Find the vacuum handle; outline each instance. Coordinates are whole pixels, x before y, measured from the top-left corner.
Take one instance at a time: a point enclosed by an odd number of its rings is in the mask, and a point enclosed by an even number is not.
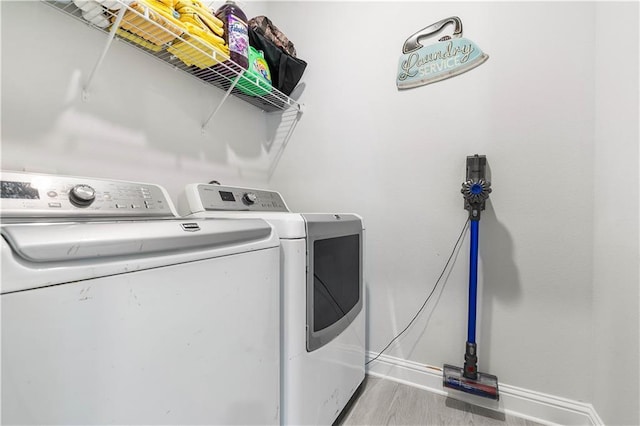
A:
[[[470,263],[468,309],[468,330],[467,342],[474,344],[476,343],[476,326],[477,304],[477,292],[478,270],[478,259],[479,237],[479,221],[475,220],[470,220],[470,229],[471,233],[470,238]]]
[[[436,34],[443,30],[446,25],[450,24],[454,24],[454,31],[452,35],[447,38],[458,38],[462,36],[462,23],[459,17],[453,16],[454,17],[447,18],[437,22],[417,32],[409,37],[405,42],[403,46],[403,53],[406,54],[423,47],[420,43],[419,39]]]

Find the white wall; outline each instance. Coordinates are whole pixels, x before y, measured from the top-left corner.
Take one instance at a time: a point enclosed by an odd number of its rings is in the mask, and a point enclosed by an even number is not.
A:
[[[81,99],[82,89],[101,53],[107,39],[105,35],[39,1],[1,1],[2,18],[2,168],[160,183],[175,197],[186,183],[219,180],[228,184],[254,182],[262,182],[273,158],[267,147],[274,142],[267,131],[268,122],[262,110],[230,97],[202,135],[201,127],[222,98],[223,92],[169,66],[119,41],[113,44],[90,86],[88,102]],[[266,3],[253,2],[245,6],[249,16],[265,13]]]
[[[639,139],[638,122],[639,112],[638,81],[639,76],[638,55],[638,2],[598,4],[596,11],[596,103],[594,195],[594,340],[588,351],[595,351],[594,372],[594,405],[607,425],[640,425],[640,404],[639,295],[639,251],[638,226],[639,208],[638,173]],[[609,60],[601,58],[626,58],[614,67]],[[624,372],[622,377],[611,373],[619,368]],[[619,34],[620,28],[626,29],[623,35]]]
[[[419,2],[397,3],[363,2],[287,2],[271,6],[285,32],[294,40],[300,56],[309,61],[304,98],[308,108],[272,182],[295,209],[354,211],[364,215],[367,228],[369,351],[377,352],[408,323],[434,284],[466,217],[459,188],[464,176],[465,156],[486,153],[491,167],[494,191],[480,226],[481,300],[479,335],[480,369],[498,375],[501,382],[585,402],[594,401],[594,387],[609,379],[606,388],[614,398],[612,377],[592,380],[594,304],[609,323],[598,334],[602,339],[618,316],[611,313],[615,299],[600,307],[599,291],[593,292],[594,256],[594,179],[617,166],[595,159],[596,86],[594,60],[596,15],[608,6],[594,3],[526,2]],[[488,62],[462,76],[400,93],[395,87],[396,67],[404,40],[414,32],[452,14],[462,18],[465,35],[491,56]],[[461,365],[466,333],[467,244],[444,288],[409,332],[387,351],[391,355],[439,367],[445,362]],[[625,144],[634,139],[636,122],[625,122]],[[638,154],[627,157],[633,187]],[[632,314],[626,325],[637,340],[638,325]],[[610,408],[628,416],[633,409],[618,403]],[[610,362],[616,356],[605,346],[598,352]],[[628,82],[631,67],[620,78],[637,91],[637,81]],[[624,214],[637,227],[637,209]],[[607,80],[598,80],[599,94],[607,90]],[[625,402],[639,395],[631,385]],[[627,193],[621,188],[613,188],[616,199]],[[624,52],[637,62],[637,49]],[[631,275],[625,271],[625,285],[632,286]],[[618,213],[621,206],[614,204],[606,212]],[[625,26],[615,25],[611,31],[624,31]],[[601,116],[602,126],[614,125]],[[617,237],[599,237],[613,243]],[[614,268],[611,262],[596,267]]]

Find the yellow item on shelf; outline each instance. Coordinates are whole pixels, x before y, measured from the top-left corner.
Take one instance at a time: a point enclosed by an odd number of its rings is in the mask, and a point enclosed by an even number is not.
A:
[[[156,1],[161,3],[170,8],[176,9],[175,8],[177,1],[175,0],[156,0]]]
[[[224,50],[228,53],[228,48],[225,44],[225,40],[220,37],[207,30],[201,28],[190,23],[186,22],[184,24],[189,34],[194,35],[201,38],[207,42]]]
[[[175,25],[150,7],[146,7],[137,2],[129,4],[129,8],[134,10],[127,10],[124,15],[120,27],[145,39],[156,45],[161,46],[173,40],[184,32],[182,25],[179,26]],[[110,20],[115,21],[115,15]]]
[[[174,55],[188,66],[194,65],[201,69],[205,69],[225,60],[229,59],[227,46],[214,46],[208,43],[200,37],[193,35],[183,35],[184,40],[179,39],[166,49],[168,52]],[[213,58],[218,58],[217,60]]]
[[[203,28],[208,29],[219,36],[222,37],[224,33],[223,26],[223,22],[218,18],[206,7],[196,0],[175,0],[175,8],[181,15],[180,20],[184,22],[190,22]]]
[[[183,7],[191,7],[195,9],[205,17],[206,19],[211,20],[214,25],[219,27],[223,27],[224,25],[223,21],[216,17],[214,13],[206,6],[198,0],[175,0],[175,9],[178,10]]]
[[[199,28],[208,28],[198,15],[195,9],[186,6],[181,8],[179,12],[180,14],[180,19],[182,23],[188,23]]]
[[[229,50],[222,37],[224,33],[221,21],[197,0],[162,0],[168,2],[173,1],[180,20],[187,32],[180,40],[176,40],[167,50],[189,66],[194,65],[202,69],[208,68],[218,63],[229,59]]]
[[[150,42],[141,37],[137,35],[120,28],[118,28],[116,32],[119,36],[135,43],[147,49],[155,52],[159,52],[163,47]]]
[[[178,27],[184,29],[182,23],[179,18],[180,14],[176,11],[174,7],[166,5],[168,3],[173,3],[169,0],[138,0],[147,6]]]

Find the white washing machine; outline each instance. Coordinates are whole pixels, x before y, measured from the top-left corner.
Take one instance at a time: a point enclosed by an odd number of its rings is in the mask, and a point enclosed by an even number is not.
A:
[[[5,172],[1,173],[1,240],[2,424],[275,424],[280,422],[279,241],[271,226],[261,219],[227,220],[179,219],[165,191],[156,185],[71,177]]]
[[[305,214],[291,213],[279,193],[271,191],[203,184],[193,184],[187,186],[178,201],[178,212],[185,217],[246,218],[262,218],[274,226],[280,238],[282,258],[282,402],[282,423],[287,425],[332,424],[363,380],[365,373],[365,322],[363,284],[363,264],[364,230],[361,217],[351,214]]]

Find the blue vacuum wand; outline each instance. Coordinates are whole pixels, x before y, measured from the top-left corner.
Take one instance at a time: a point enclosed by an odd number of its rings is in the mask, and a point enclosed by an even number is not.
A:
[[[466,179],[462,186],[461,191],[463,195],[465,209],[469,211],[470,229],[471,234],[470,247],[469,299],[468,312],[468,327],[463,368],[445,364],[443,370],[443,385],[446,387],[497,400],[499,399],[497,376],[478,372],[477,365],[476,322],[478,252],[479,224],[481,213],[485,208],[485,203],[491,192],[491,183],[486,177],[486,156],[475,155],[467,157],[466,168]]]

